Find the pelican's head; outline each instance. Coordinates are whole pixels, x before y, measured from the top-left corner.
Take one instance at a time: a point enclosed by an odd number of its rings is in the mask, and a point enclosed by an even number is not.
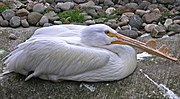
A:
[[[81,42],[82,42],[87,45],[92,46],[101,46],[109,44],[111,44],[111,42],[115,41],[118,39],[114,36],[111,37],[111,33],[113,35],[117,34],[117,32],[115,30],[108,26],[103,24],[97,24],[95,25],[91,25],[85,28],[81,31]]]

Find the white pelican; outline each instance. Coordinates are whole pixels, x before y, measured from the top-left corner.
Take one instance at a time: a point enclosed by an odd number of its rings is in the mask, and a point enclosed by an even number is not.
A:
[[[118,80],[123,78],[131,74],[135,69],[137,65],[136,55],[136,51],[132,47],[128,46],[129,45],[134,46],[142,49],[154,54],[176,61],[176,59],[164,54],[166,52],[163,53],[151,48],[147,47],[145,43],[140,42],[121,35],[114,30],[108,26],[103,24],[97,24],[95,25],[86,26],[74,25],[60,25],[48,27],[41,28],[35,31],[32,37],[25,42],[18,45],[16,49],[9,54],[5,59],[4,63],[6,66],[6,71],[11,72],[16,72],[27,76],[28,77],[24,80],[28,80],[33,77],[38,77],[42,79],[55,81],[62,80],[86,81],[90,82],[107,81]],[[129,44],[127,45],[122,45],[123,44]]]

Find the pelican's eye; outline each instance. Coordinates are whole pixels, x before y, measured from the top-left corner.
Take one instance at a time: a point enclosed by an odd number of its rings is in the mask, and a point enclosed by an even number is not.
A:
[[[112,37],[116,37],[115,34],[111,33],[109,30],[105,30],[104,32],[107,36]]]
[[[109,30],[105,30],[104,32],[105,34],[109,34],[111,32]]]

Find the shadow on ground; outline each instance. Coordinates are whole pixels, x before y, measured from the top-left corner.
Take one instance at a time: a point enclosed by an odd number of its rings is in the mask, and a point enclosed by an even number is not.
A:
[[[24,99],[29,98],[27,99],[46,98],[44,99],[51,98],[55,98],[64,99],[62,98],[71,99],[138,99],[142,98],[147,99],[160,99],[164,97],[158,92],[157,87],[144,77],[139,71],[140,68],[146,73],[154,80],[165,85],[180,97],[180,88],[179,90],[180,82],[180,65],[164,59],[155,57],[157,58],[146,59],[138,62],[137,68],[133,74],[126,78],[122,80],[111,82],[87,83],[88,84],[96,88],[95,89],[94,93],[84,87],[80,88],[80,84],[83,82],[64,81],[57,83],[34,78],[26,82],[24,80],[25,76],[14,73],[11,73],[2,77],[0,80],[0,96],[3,99]],[[15,46],[20,43],[24,41],[32,35],[33,31],[38,28],[32,27],[27,29],[23,28],[14,29],[10,28],[4,28],[0,29],[0,50],[4,50],[4,52],[0,54],[0,60],[11,51],[12,51]],[[180,60],[180,34],[179,34],[169,38],[158,39],[159,44],[165,43],[170,48],[171,54],[176,55]],[[8,38],[10,33],[14,33],[19,38],[16,40],[11,40]],[[0,73],[2,73],[3,66],[1,61],[0,66]],[[146,41],[148,38],[140,39]]]

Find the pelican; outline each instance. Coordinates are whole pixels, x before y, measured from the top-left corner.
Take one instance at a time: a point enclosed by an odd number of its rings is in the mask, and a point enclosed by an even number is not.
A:
[[[4,58],[4,63],[6,66],[5,71],[19,73],[27,76],[25,82],[33,77],[37,77],[46,80],[56,81],[63,80],[84,81],[91,82],[108,81],[119,80],[126,77],[132,73],[135,69],[137,65],[136,51],[134,50],[134,46],[146,51],[165,58],[177,61],[177,59],[169,56],[163,53],[149,47],[144,43],[138,41],[124,36],[117,33],[115,30],[108,26],[103,24],[98,24],[94,25],[87,26],[75,25],[59,25],[48,27],[44,27],[36,30],[32,36],[26,41],[18,45],[17,48]]]

